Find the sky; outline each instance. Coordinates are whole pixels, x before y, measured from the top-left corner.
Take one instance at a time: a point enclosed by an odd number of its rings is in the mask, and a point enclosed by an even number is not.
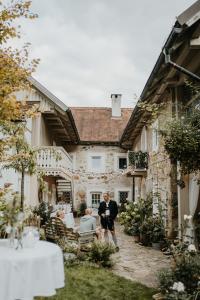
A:
[[[31,42],[31,57],[40,58],[41,62],[34,77],[68,106],[111,106],[110,93],[122,93],[122,107],[133,107],[139,97],[152,69],[155,64],[162,47],[172,28],[178,15],[196,1],[192,0],[90,0],[32,0],[32,11],[38,14],[39,18],[32,21],[26,20],[22,22],[22,38],[20,43]]]

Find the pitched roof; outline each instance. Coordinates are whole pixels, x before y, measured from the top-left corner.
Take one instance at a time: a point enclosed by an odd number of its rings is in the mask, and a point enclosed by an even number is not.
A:
[[[91,142],[95,143],[118,144],[120,140],[123,131],[126,126],[132,112],[131,108],[121,108],[122,116],[119,118],[112,118],[112,108],[86,107],[72,107],[71,110],[77,127],[81,142],[84,143]]]
[[[78,144],[80,140],[77,129],[76,125],[73,118],[72,113],[69,107],[67,106],[53,94],[39,82],[34,78],[31,75],[28,79],[30,84],[40,93],[45,96],[52,105],[52,107],[51,111],[43,111],[42,113],[48,125],[55,140],[62,143],[63,144]]]

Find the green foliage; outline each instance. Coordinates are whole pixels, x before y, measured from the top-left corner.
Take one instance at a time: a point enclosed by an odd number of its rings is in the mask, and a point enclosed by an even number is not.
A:
[[[155,290],[147,287],[139,283],[131,281],[122,277],[113,274],[108,270],[88,265],[84,265],[74,266],[65,268],[66,280],[66,284],[64,288],[57,291],[57,295],[47,298],[41,297],[35,298],[38,300],[43,300],[47,299],[56,300],[92,300],[96,299],[101,300],[151,300]]]
[[[124,225],[124,230],[127,234],[134,235],[139,235],[139,227],[141,224],[141,217],[138,203],[133,203],[133,202],[125,205],[125,211],[120,213],[119,217],[119,221],[121,225]]]
[[[163,240],[165,236],[165,233],[163,221],[163,210],[161,200],[159,195],[151,193],[147,195],[146,199],[138,199],[137,203],[133,202],[129,203],[125,205],[126,210],[119,215],[119,220],[121,225],[124,225],[124,230],[127,234],[132,235],[141,235],[145,236],[142,242],[148,245],[152,242],[159,242]],[[153,197],[158,197],[158,214],[153,215]]]
[[[198,295],[200,292],[200,287],[199,283],[200,275],[200,255],[195,251],[190,250],[191,244],[188,248],[188,244],[184,244],[180,243],[175,247],[173,249],[174,262],[174,266],[170,269],[164,270],[159,273],[159,278],[160,288],[161,292],[165,295],[165,299],[192,299],[190,300],[200,299]],[[173,288],[175,282],[183,284],[184,288],[184,291],[178,291]]]
[[[163,270],[158,273],[159,285],[159,287],[162,293],[164,294],[170,292],[170,289],[173,285],[175,281],[175,276],[172,270],[170,269],[165,269],[167,270]]]
[[[160,216],[156,216],[152,218],[152,230],[150,234],[151,236],[151,240],[154,244],[155,243],[159,242],[163,240],[165,236],[165,231],[163,221],[161,217]]]
[[[200,133],[199,135],[200,129],[200,109],[193,109],[189,114],[179,119],[172,119],[172,121],[167,123],[166,130],[161,131],[162,137],[163,135],[166,150],[170,157],[171,161],[179,161],[180,163],[181,170],[184,174],[196,172],[200,169]]]
[[[42,201],[39,205],[39,206],[34,208],[33,213],[40,217],[41,221],[41,225],[45,225],[45,224],[50,218],[51,212],[52,214],[53,207],[48,203],[44,201]]]
[[[114,264],[113,263],[110,256],[111,256],[111,254],[115,253],[115,247],[108,243],[104,243],[99,241],[95,241],[97,242],[92,243],[90,249],[90,250],[88,253],[88,260],[97,264],[100,266],[105,267],[110,267]]]
[[[178,281],[182,281],[185,286],[187,292],[191,293],[198,288],[198,284],[200,276],[200,255],[198,254],[192,254],[188,253],[184,255],[183,255],[181,259],[180,259],[176,262],[176,266],[174,271],[175,279],[176,277]]]
[[[137,151],[139,152],[130,151],[128,152],[129,160],[129,165],[132,165],[139,169],[148,168],[148,154],[147,152]]]

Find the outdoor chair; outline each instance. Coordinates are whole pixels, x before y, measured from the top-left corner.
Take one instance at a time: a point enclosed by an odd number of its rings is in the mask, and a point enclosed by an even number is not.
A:
[[[95,231],[91,230],[93,231],[83,232],[79,232],[79,236],[78,241],[80,249],[80,250],[86,252],[84,251],[89,251],[90,249],[90,247],[89,247],[92,242],[94,242],[96,235]]]
[[[62,249],[63,248],[64,248],[65,243],[68,241],[78,241],[79,234],[73,232],[73,229],[69,228],[67,228],[60,218],[56,217],[52,217],[46,224],[44,227],[46,239],[48,241],[53,242],[60,245]]]

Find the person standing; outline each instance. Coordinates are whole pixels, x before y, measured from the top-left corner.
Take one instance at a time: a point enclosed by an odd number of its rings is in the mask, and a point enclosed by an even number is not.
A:
[[[114,221],[118,213],[118,207],[116,202],[112,200],[110,200],[110,197],[108,192],[107,192],[103,194],[104,201],[101,202],[99,207],[98,209],[98,213],[100,217],[101,221],[101,225],[104,230],[104,238],[106,242],[109,242],[108,231],[110,231],[114,243],[116,247],[117,252],[119,249],[117,242],[116,234],[115,232]]]

